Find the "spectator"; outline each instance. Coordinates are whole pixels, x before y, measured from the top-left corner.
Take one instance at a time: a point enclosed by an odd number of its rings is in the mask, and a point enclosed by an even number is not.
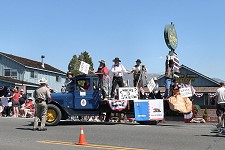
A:
[[[27,95],[25,94],[23,89],[21,89],[20,92],[20,96],[19,101],[20,105],[20,109],[24,109],[25,104],[27,97]]]
[[[27,102],[25,103],[24,116],[26,118],[28,114],[30,116],[28,117],[33,117],[34,113],[34,105],[32,101],[32,97],[29,97]]]
[[[217,101],[216,105],[217,111],[216,109],[217,119],[217,123],[218,121],[217,128],[218,128],[222,127],[222,123],[221,121],[222,117],[225,112],[225,85],[222,81],[220,84],[220,88],[217,89],[216,94],[215,100]]]
[[[12,108],[12,98],[13,94],[11,90],[10,89],[9,87],[7,90],[7,92],[5,96],[8,100],[7,106],[6,104],[4,107],[3,115],[6,117],[9,116],[13,115],[11,114],[12,110],[11,112]]]
[[[2,97],[1,95],[0,100],[0,117],[2,117],[2,113],[4,109],[3,105],[2,104],[2,99],[1,101]]]
[[[18,88],[14,88],[13,92],[14,91],[12,98],[13,98],[13,102],[12,102],[14,117],[16,117],[17,118],[19,114],[19,105],[20,107],[19,100],[20,94],[17,89]]]

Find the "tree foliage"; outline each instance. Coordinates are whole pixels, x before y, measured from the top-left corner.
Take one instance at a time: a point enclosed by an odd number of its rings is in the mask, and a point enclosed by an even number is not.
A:
[[[89,64],[90,64],[90,70],[93,70],[93,64],[92,59],[87,51],[83,51],[85,52],[80,52],[82,53],[78,56],[76,55],[74,55],[70,61],[68,66],[68,70],[73,73],[74,77],[75,75],[79,75],[83,73],[79,72],[80,62],[83,61]]]

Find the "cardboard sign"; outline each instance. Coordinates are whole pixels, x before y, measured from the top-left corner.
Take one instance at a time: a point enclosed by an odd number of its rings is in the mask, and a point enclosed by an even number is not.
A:
[[[180,91],[181,98],[182,97],[192,97],[193,95],[191,88],[192,87],[187,87],[183,88],[180,88],[179,92]]]
[[[150,94],[151,93],[156,85],[153,79],[153,78],[149,81],[151,82],[148,82],[147,86],[149,90]]]
[[[119,88],[119,100],[138,100],[138,91],[137,87],[123,87]]]
[[[79,69],[79,71],[85,74],[89,74],[88,73],[90,67],[90,64],[86,63],[82,61],[81,61]]]
[[[164,110],[163,99],[155,99],[153,100],[138,100],[134,101],[135,120],[137,121],[141,121],[158,120],[163,120],[164,118]]]

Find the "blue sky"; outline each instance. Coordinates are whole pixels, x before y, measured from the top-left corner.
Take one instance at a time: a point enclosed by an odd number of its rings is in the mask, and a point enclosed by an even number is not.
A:
[[[169,51],[165,43],[163,34],[165,25],[173,22],[177,31],[178,41],[178,45],[176,51],[181,63],[209,77],[215,77],[225,80],[225,51],[225,0],[219,0],[215,1],[211,0],[198,1],[194,0],[183,1],[173,0],[35,0],[0,0],[0,51],[35,60],[41,60],[41,55],[45,55],[45,62],[63,71],[67,72],[67,66],[73,55],[78,55],[84,51],[88,51],[93,60],[95,70],[98,66],[98,60],[103,59],[106,61],[108,67],[111,68],[112,60],[116,57],[120,58],[126,69],[131,69],[138,57],[146,65],[150,73],[156,73],[163,74],[165,58]]]

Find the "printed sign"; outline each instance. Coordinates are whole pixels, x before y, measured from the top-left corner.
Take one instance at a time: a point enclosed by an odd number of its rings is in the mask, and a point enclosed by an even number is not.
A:
[[[86,63],[82,61],[81,62],[80,66],[79,71],[85,74],[89,74],[88,73],[90,67],[90,64]]]
[[[121,111],[125,109],[126,109],[128,102],[127,104],[127,100],[109,100],[107,101],[111,109],[112,110],[116,110]]]
[[[82,104],[80,105],[84,107],[85,106],[86,106],[87,103],[85,99],[82,99],[80,103]]]
[[[151,93],[156,85],[153,79],[153,78],[149,81],[151,82],[148,82],[147,86],[149,90],[150,94]]]
[[[120,88],[119,89],[119,99],[122,100],[138,100],[138,91],[137,87],[122,87]]]
[[[163,99],[155,99],[153,100],[140,100],[134,101],[135,118],[136,121],[140,121],[157,120],[163,120],[164,116],[164,112]]]
[[[180,90],[180,93],[181,97],[192,97],[193,96],[192,92],[191,87],[187,87],[183,88],[180,88],[179,92]]]

